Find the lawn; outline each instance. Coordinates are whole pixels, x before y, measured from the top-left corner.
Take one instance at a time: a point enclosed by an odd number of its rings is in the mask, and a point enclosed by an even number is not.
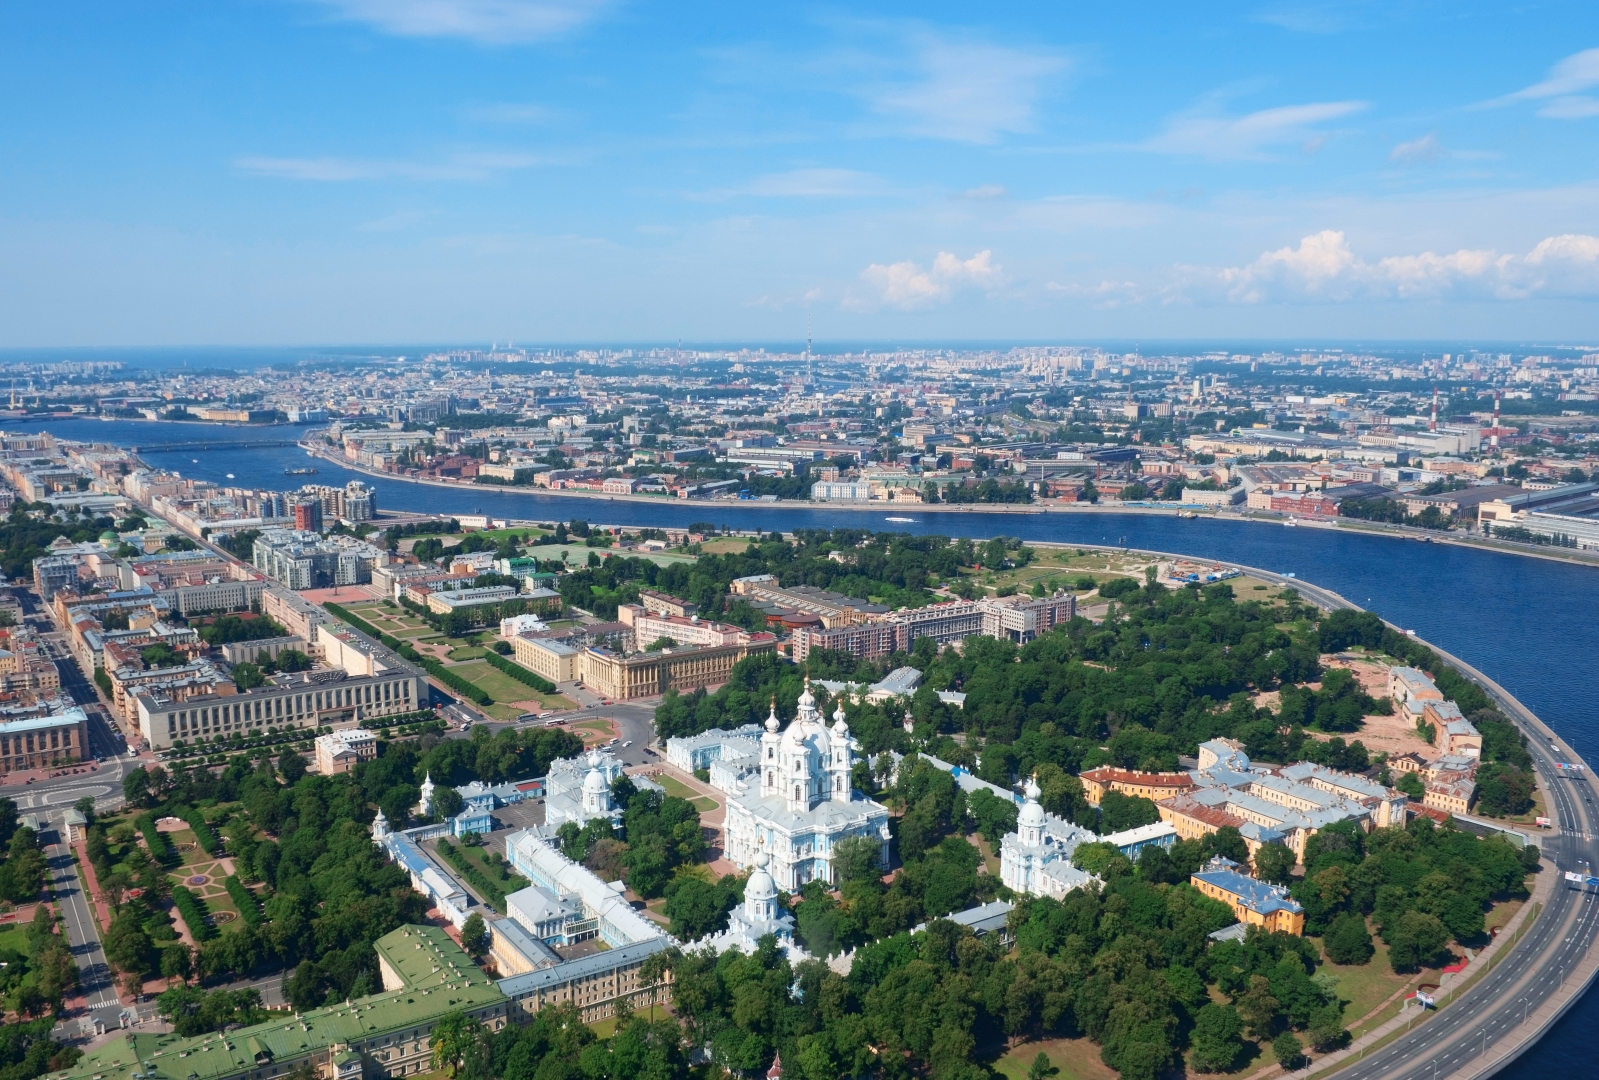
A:
[[[30,955],[28,944],[26,924],[20,923],[6,924],[6,929],[0,931],[0,951],[8,950],[26,956]]]
[[[1345,1009],[1345,1022],[1356,1037],[1387,1018],[1385,1009],[1380,1020],[1361,1022],[1398,991],[1411,989],[1422,980],[1423,974],[1401,975],[1394,973],[1388,959],[1388,947],[1374,934],[1375,955],[1368,964],[1344,967],[1327,961],[1319,970],[1335,978],[1338,996],[1348,1003]]]
[[[1045,1052],[1053,1067],[1052,1080],[1117,1080],[1118,1074],[1103,1062],[1100,1056],[1100,1047],[1088,1038],[1060,1039],[1022,1043],[999,1058],[992,1066],[994,1072],[1011,1080],[1025,1080],[1029,1068],[1039,1052]]]
[[[673,777],[664,773],[654,778],[666,789],[667,794],[688,800],[702,813],[715,809],[718,803],[710,797],[701,795]]]
[[[486,710],[498,719],[513,720],[521,713],[520,709],[506,707],[513,702],[538,701],[542,707],[549,709],[569,709],[575,707],[574,703],[560,695],[543,694],[490,666],[485,660],[477,659],[449,667],[451,671],[468,680],[491,696],[496,704]]]

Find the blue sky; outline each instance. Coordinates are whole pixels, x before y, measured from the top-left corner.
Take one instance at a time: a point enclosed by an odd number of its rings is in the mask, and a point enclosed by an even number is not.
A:
[[[1599,327],[1599,8],[1582,3],[1274,2],[1215,5],[968,4],[782,5],[569,0],[278,0],[123,3],[9,4],[0,25],[0,345],[797,339],[811,317],[818,339],[1285,337],[1595,340]]]

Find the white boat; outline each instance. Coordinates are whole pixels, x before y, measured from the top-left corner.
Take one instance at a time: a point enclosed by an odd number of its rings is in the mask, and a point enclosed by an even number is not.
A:
[[[231,480],[235,478],[235,474],[231,473],[227,473],[226,478]]]
[[[895,516],[890,516],[884,519],[888,522],[899,523],[916,523],[914,518]]]
[[[1298,525],[1298,523],[1294,518],[1289,518],[1283,524],[1287,527],[1294,527]]]

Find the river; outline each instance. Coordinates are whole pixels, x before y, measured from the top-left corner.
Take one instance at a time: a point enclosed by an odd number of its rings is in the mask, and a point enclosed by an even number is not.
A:
[[[1590,762],[1599,762],[1599,693],[1586,681],[1594,675],[1599,611],[1599,569],[1490,551],[1308,527],[1134,514],[893,513],[915,519],[910,524],[886,522],[887,513],[763,506],[757,503],[673,503],[609,502],[481,488],[456,490],[359,474],[289,447],[143,453],[148,463],[192,477],[252,488],[292,490],[308,482],[337,485],[358,477],[374,488],[380,508],[433,513],[472,513],[537,520],[585,519],[614,525],[665,527],[708,521],[738,529],[789,530],[797,528],[842,526],[974,537],[1007,535],[1038,542],[1112,544],[1233,561],[1297,576],[1328,588],[1472,663],[1524,702]],[[66,420],[7,425],[13,430],[48,430],[60,437],[128,446],[181,442],[231,443],[297,439],[306,428]],[[1581,1076],[1590,1062],[1580,1031],[1599,1021],[1599,994],[1589,993],[1542,1043],[1502,1075],[1527,1080],[1560,1069]],[[316,467],[315,476],[286,477],[285,468]]]

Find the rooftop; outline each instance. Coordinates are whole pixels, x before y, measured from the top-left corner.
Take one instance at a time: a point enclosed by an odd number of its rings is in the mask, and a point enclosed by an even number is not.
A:
[[[208,1080],[238,1076],[269,1062],[290,1061],[337,1044],[361,1041],[430,1022],[451,1011],[479,1009],[503,1001],[505,996],[440,928],[412,925],[395,930],[377,941],[374,948],[405,984],[399,989],[295,1015],[282,1014],[264,1023],[223,1033],[184,1038],[171,1034],[125,1034],[86,1054],[71,1070],[49,1074],[50,1080]]]

